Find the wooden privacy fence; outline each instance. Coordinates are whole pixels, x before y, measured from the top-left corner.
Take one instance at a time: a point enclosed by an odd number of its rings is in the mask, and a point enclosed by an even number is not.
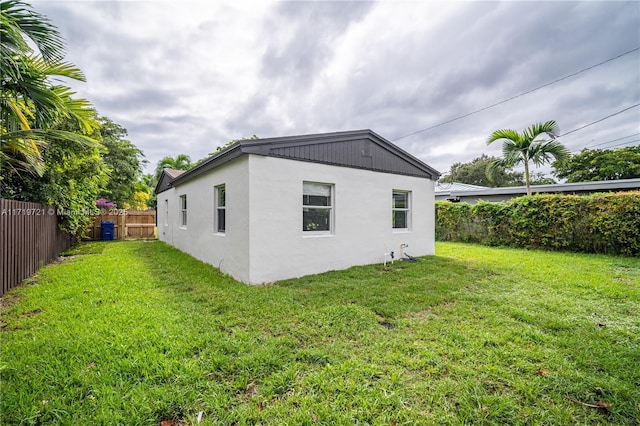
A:
[[[56,212],[52,207],[35,203],[0,199],[0,268],[1,290],[0,295],[4,295],[9,290],[34,273],[41,267],[57,259],[59,254],[71,246],[72,242],[71,236],[58,228],[58,220]]]
[[[140,239],[155,238],[156,214],[156,210],[130,210],[110,208],[106,209],[106,213],[95,217],[92,225],[87,234],[87,238],[94,240],[101,240],[101,222],[106,221],[114,222],[114,239]]]

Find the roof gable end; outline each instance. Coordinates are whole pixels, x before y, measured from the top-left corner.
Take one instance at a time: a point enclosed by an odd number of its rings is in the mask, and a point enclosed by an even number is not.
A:
[[[178,177],[187,171],[165,168],[162,172],[161,176],[155,188],[155,193],[157,194],[167,190],[171,188],[173,181]]]
[[[274,157],[382,172],[420,177],[436,180],[441,176],[439,172],[369,129],[362,130],[247,140],[241,140],[214,155],[173,180],[170,184],[175,186],[243,155],[250,154]]]
[[[246,141],[240,141],[241,150],[246,153],[333,165],[390,173],[423,177],[435,180],[441,174],[426,164],[370,130],[359,130],[361,131],[343,132],[282,138]]]

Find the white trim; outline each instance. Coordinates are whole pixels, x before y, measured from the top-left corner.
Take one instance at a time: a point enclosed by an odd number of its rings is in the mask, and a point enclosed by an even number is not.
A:
[[[411,191],[403,190],[398,190],[394,189],[392,192],[392,228],[393,232],[410,232],[412,223],[412,216],[411,212],[412,208]],[[405,221],[406,227],[396,228],[393,219],[393,214],[396,212],[405,212],[406,214]],[[397,194],[402,194],[406,195],[406,207],[402,208],[396,207],[394,205],[394,196]]]
[[[307,181],[303,181],[303,189],[302,193],[303,197],[302,209],[303,215],[303,228],[302,230],[303,236],[324,236],[334,234],[334,229],[335,225],[334,221],[335,215],[335,195],[334,184],[330,183]],[[304,217],[305,209],[310,210],[329,210],[329,230],[314,230],[304,229]],[[304,204],[304,199],[305,195],[314,196],[329,197],[329,205],[325,206],[310,205]]]
[[[164,226],[169,226],[169,200],[167,199],[165,199],[165,209]]]
[[[187,194],[182,194],[179,196],[180,220],[180,229],[185,229],[187,228],[188,220],[188,213]]]
[[[226,235],[226,224],[227,220],[226,211],[226,184],[221,184],[214,187],[214,220],[213,224],[214,228],[214,234],[223,236]],[[220,210],[224,210],[225,214],[224,222],[224,229],[220,230],[219,224],[220,214]],[[219,201],[220,197],[220,190],[224,190],[224,205],[220,205]]]

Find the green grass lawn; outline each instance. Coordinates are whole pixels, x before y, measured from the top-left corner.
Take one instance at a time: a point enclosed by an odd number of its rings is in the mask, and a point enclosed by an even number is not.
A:
[[[8,294],[2,299],[0,378],[2,424],[157,424],[170,420],[177,424],[204,424],[381,424],[640,424],[640,259],[494,248],[452,243],[438,243],[436,257],[423,258],[421,262],[359,267],[257,287],[240,284],[207,265],[160,242],[93,243],[75,250],[69,260],[43,268],[33,280]]]

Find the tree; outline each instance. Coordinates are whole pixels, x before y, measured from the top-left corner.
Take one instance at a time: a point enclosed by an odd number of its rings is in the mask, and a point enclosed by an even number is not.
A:
[[[0,186],[0,196],[13,199],[36,202],[54,206],[58,211],[62,211],[60,228],[76,236],[82,236],[92,219],[92,215],[96,208],[95,200],[108,182],[107,168],[102,161],[101,156],[105,149],[99,142],[88,143],[67,139],[52,140],[43,149],[41,154],[44,167],[42,175],[26,173],[21,175],[16,173],[6,175]],[[56,130],[67,132],[79,132],[78,123],[69,118],[56,125]]]
[[[541,172],[537,172],[532,174],[530,182],[531,185],[544,185],[557,184],[557,181],[550,177],[546,176],[542,173]]]
[[[208,155],[196,161],[193,165],[194,166],[198,165],[213,156],[233,145],[240,141],[247,140],[257,140],[260,138],[255,134],[250,137],[243,137],[238,139],[234,139],[220,146],[218,146],[214,152],[208,153]]]
[[[234,139],[218,147],[217,147],[215,151],[211,153],[209,153],[207,158],[214,155],[223,150],[231,146],[240,141],[247,140],[257,140],[260,138],[256,135],[254,134],[250,137],[243,137],[238,139]]]
[[[440,182],[446,183],[451,182],[457,182],[474,185],[493,187],[501,187],[522,185],[523,181],[523,174],[521,173],[510,171],[506,167],[502,167],[495,172],[492,180],[489,179],[486,172],[488,165],[499,159],[482,154],[481,156],[474,159],[470,162],[464,163],[456,163],[452,165],[448,174],[440,179]]]
[[[194,166],[189,155],[184,154],[180,154],[175,157],[176,158],[168,156],[161,159],[158,163],[155,170],[155,175],[156,183],[160,178],[162,172],[165,168],[169,168],[179,170],[187,170]]]
[[[93,142],[86,135],[97,126],[89,102],[83,99],[72,99],[73,93],[69,87],[59,84],[52,84],[50,78],[67,78],[84,82],[82,71],[63,60],[64,45],[61,35],[45,17],[32,10],[30,6],[15,0],[0,1],[0,80],[2,89],[0,95],[0,181],[10,173],[28,172],[41,176],[44,172],[42,150],[51,141]],[[73,119],[82,131],[78,133],[55,129],[55,125],[66,119]]]
[[[132,200],[123,206],[128,209],[143,210],[155,207],[156,201],[156,196],[154,192],[154,186],[151,185],[154,178],[152,174],[144,174],[139,177],[137,181],[133,183],[133,195]]]
[[[489,137],[487,141],[488,145],[496,141],[503,141],[503,158],[491,163],[487,169],[487,174],[492,177],[501,167],[511,168],[522,163],[525,169],[525,182],[527,190],[527,195],[531,195],[529,165],[531,161],[537,167],[551,162],[552,158],[561,163],[567,159],[570,154],[566,147],[555,140],[559,132],[559,126],[552,120],[545,123],[538,123],[533,125],[521,132],[509,129],[496,130]],[[552,140],[537,139],[542,135],[547,135]]]
[[[136,198],[136,184],[142,177],[142,168],[147,162],[142,151],[126,138],[127,130],[107,117],[99,117],[101,126],[97,137],[106,149],[102,156],[103,161],[108,168],[109,180],[101,195],[121,207],[126,207],[134,204],[141,205],[140,195]]]
[[[554,162],[552,165],[554,169],[553,174],[557,177],[563,179],[567,179],[567,182],[581,182],[606,180],[629,179],[640,177],[640,145],[616,149],[583,149],[580,153],[573,155],[564,163],[558,162]]]

